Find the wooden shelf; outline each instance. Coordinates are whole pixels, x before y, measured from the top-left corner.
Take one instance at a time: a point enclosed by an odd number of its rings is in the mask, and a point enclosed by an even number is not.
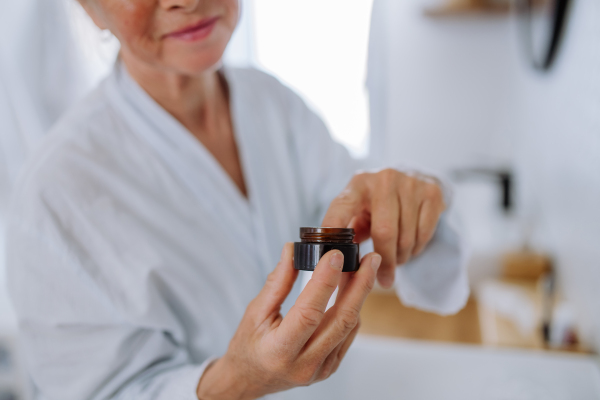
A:
[[[558,350],[550,350],[544,346],[541,336],[535,335],[523,337],[513,323],[478,303],[475,298],[470,298],[465,306],[459,313],[449,316],[441,316],[407,307],[402,304],[395,293],[375,291],[369,295],[364,304],[361,313],[361,326],[359,332],[364,334],[431,341],[470,344],[509,348],[520,348],[535,349],[543,351],[563,351],[583,353],[590,353],[588,349],[575,346]],[[527,284],[522,285],[532,296],[536,296],[534,286]]]
[[[360,333],[415,339],[450,342],[478,344],[482,343],[480,332],[477,306],[474,300],[470,299],[464,309],[455,315],[445,317],[407,307],[402,304],[395,293],[379,292],[374,291],[367,298],[361,312],[361,324]]]
[[[449,0],[441,6],[430,8],[424,10],[425,15],[436,18],[458,16],[483,14],[500,15],[508,14],[510,11],[510,2],[508,1],[480,0]]]

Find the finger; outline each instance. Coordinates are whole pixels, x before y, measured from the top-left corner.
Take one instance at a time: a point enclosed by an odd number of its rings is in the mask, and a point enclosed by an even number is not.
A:
[[[344,291],[347,284],[352,275],[351,273],[344,273],[340,279],[340,283],[338,285],[338,290],[336,300],[337,302],[337,297],[338,299],[343,291]]]
[[[360,310],[366,298],[373,287],[382,258],[379,254],[371,253],[364,257],[358,271],[352,275],[341,294],[338,298],[335,305],[327,311],[321,324],[307,344],[302,357],[310,360],[324,360],[348,335],[354,329],[358,322]]]
[[[396,263],[399,265],[405,264],[409,259],[412,254],[415,245],[417,232],[417,226],[419,213],[420,203],[416,200],[419,195],[416,185],[418,184],[416,179],[408,179],[399,194],[401,205],[400,232],[398,239],[397,256]]]
[[[341,360],[350,346],[357,334],[360,326],[360,317],[359,322],[350,333],[327,357],[319,369],[316,375],[317,377],[316,381],[320,381],[326,379],[334,373],[338,368],[340,364]]]
[[[331,227],[344,228],[348,227],[353,218],[361,214],[363,210],[368,193],[363,175],[356,175],[346,189],[332,201],[322,222],[322,226],[327,227]]]
[[[371,207],[371,235],[373,239],[374,250],[383,257],[380,270],[379,268],[378,278],[381,285],[385,288],[391,287],[394,279],[394,269],[396,265],[398,237],[400,213],[400,203],[396,188],[395,175],[380,173],[376,188],[372,198]]]
[[[280,306],[289,294],[295,282],[299,272],[293,268],[293,243],[286,243],[282,251],[280,260],[275,269],[269,275],[266,282],[258,296],[251,302],[253,308],[257,313],[261,322],[271,314],[280,310]]]
[[[359,332],[361,323],[359,318],[359,321],[357,325],[345,340],[342,344],[338,353],[336,363],[333,368],[332,374],[336,372],[341,362],[344,358],[351,345]]]
[[[349,227],[354,229],[355,233],[354,242],[361,243],[366,240],[370,238],[371,216],[370,211],[364,209],[360,215],[354,217],[350,223]]]
[[[342,274],[343,262],[343,254],[338,250],[332,250],[324,255],[317,265],[311,279],[301,293],[293,306],[280,324],[277,333],[280,339],[287,343],[292,352],[298,353],[306,343],[320,324],[326,309],[328,302],[339,283]]]
[[[349,280],[352,278],[353,274],[351,273],[343,273],[338,286],[338,290],[336,300],[337,302],[337,300],[343,292]],[[369,256],[370,255],[363,256],[360,262],[362,264],[364,260],[365,262],[365,257]]]
[[[413,250],[413,256],[419,255],[434,236],[440,216],[442,212],[442,207],[436,207],[429,201],[425,201],[421,206],[416,237],[416,244]]]

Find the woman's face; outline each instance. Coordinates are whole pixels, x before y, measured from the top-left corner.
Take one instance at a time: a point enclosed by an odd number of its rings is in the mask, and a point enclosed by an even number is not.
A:
[[[166,72],[175,72],[190,75],[196,75],[213,67],[221,58],[235,28],[239,17],[239,0],[81,0],[82,4],[99,27],[103,29],[109,29],[121,42],[121,51],[143,62]]]

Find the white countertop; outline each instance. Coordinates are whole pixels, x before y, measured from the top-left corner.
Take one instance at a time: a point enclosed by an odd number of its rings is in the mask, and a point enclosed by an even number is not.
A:
[[[302,399],[321,400],[341,399],[348,400],[376,399],[429,400],[447,399],[452,400],[527,400],[600,399],[600,369],[597,357],[584,355],[526,350],[487,348],[478,346],[454,345],[359,335],[339,369],[330,379],[307,388],[299,388],[277,396],[278,400],[298,400]]]

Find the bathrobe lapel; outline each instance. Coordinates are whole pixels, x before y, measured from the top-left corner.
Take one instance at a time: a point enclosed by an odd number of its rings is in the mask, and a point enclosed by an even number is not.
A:
[[[256,241],[256,217],[253,211],[252,202],[246,199],[229,176],[210,152],[180,123],[157,103],[130,77],[122,64],[117,62],[118,71],[110,77],[111,81],[107,86],[110,98],[122,116],[129,124],[134,132],[147,142],[180,182],[188,189],[212,220],[213,229],[221,230],[223,234],[231,240],[230,246],[236,247],[245,253],[261,272],[264,252]],[[237,140],[243,172],[249,171],[243,141]],[[234,129],[238,138],[244,135],[243,126],[236,125],[234,115]],[[249,198],[252,199],[254,190],[246,172]]]

